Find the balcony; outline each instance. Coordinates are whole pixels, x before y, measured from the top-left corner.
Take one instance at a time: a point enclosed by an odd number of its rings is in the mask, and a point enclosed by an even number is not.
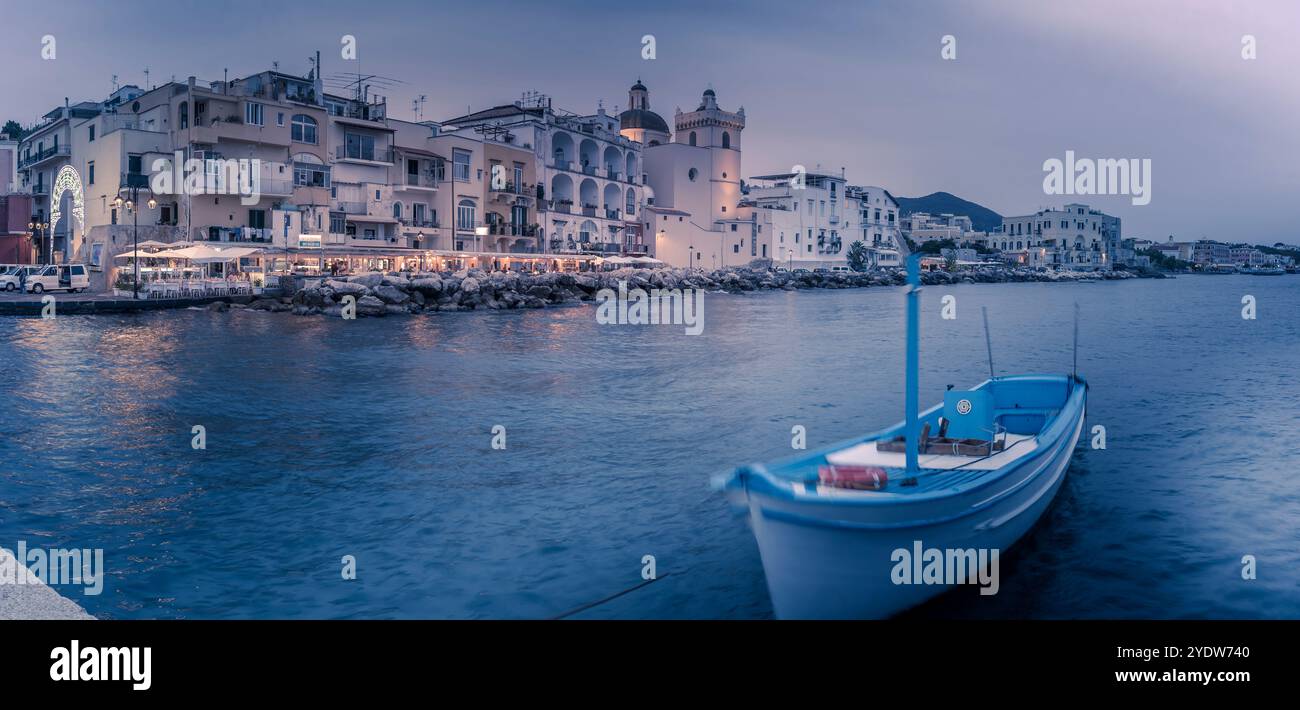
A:
[[[239,242],[268,243],[272,241],[272,230],[263,228],[210,226],[206,228],[208,242]]]
[[[214,119],[207,125],[193,125],[190,142],[209,144],[215,144],[221,141],[235,141],[285,146],[290,144],[290,134],[288,126],[271,126],[247,124],[236,118],[232,117],[225,120]]]
[[[569,214],[572,213],[572,200],[554,200],[551,206],[551,210],[557,212]]]
[[[418,219],[414,218],[405,218],[398,221],[405,227],[412,228],[425,228],[436,229],[440,228],[440,224],[438,220],[425,218]]]
[[[437,190],[437,180],[435,174],[430,171],[425,173],[416,174],[406,173],[404,181],[401,186],[410,189],[433,190]]]
[[[337,207],[335,211],[342,212],[347,214],[362,215],[367,214],[367,203],[363,201],[336,201]]]
[[[509,182],[500,188],[489,184],[489,190],[493,198],[506,202],[514,202],[517,197],[531,198],[535,192],[535,186],[523,183],[517,186],[513,183]]]
[[[39,151],[34,152],[19,161],[18,168],[23,169],[56,157],[68,157],[70,154],[70,147],[66,144],[63,145],[50,147]]]
[[[336,147],[335,154],[336,160],[343,162],[350,162],[362,164],[392,166],[395,161],[394,152],[391,147],[376,147],[372,150],[365,150],[358,146],[341,145]]]
[[[493,236],[503,236],[532,237],[536,235],[536,229],[531,225],[523,225],[511,223],[498,223],[489,225],[489,234]]]

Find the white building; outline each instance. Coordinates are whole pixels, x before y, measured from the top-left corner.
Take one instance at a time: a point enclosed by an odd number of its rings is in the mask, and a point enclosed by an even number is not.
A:
[[[1094,210],[1083,204],[1073,203],[1062,208],[1041,210],[1031,215],[1004,218],[1001,232],[990,236],[988,242],[990,247],[998,249],[1018,263],[1027,265],[1080,270],[1103,270],[1111,268],[1121,240],[1121,227],[1119,218]]]
[[[649,195],[643,181],[642,144],[621,134],[620,120],[600,107],[594,115],[584,116],[554,108],[548,97],[532,94],[513,104],[499,106],[444,121],[445,127],[505,129],[517,136],[520,143],[534,152],[538,180],[537,205],[541,244],[547,253],[647,253],[638,212]]]
[[[696,110],[688,112],[677,111],[674,117],[675,133],[670,140],[645,148],[645,171],[647,184],[653,190],[653,204],[646,205],[646,237],[653,243],[656,257],[672,265],[711,268],[748,263],[750,257],[739,244],[757,232],[752,225],[739,225],[738,207],[741,201],[741,144],[745,121],[744,108],[731,112],[719,108],[714,90],[708,89],[703,94]],[[649,139],[658,141],[663,136],[656,131]],[[624,135],[639,130],[628,126]],[[743,248],[752,251],[752,240]]]

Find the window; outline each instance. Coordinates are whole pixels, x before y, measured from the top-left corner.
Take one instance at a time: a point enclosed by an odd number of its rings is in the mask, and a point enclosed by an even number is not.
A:
[[[635,215],[635,192],[629,189],[626,194],[626,211],[628,215]]]
[[[245,104],[245,113],[244,122],[247,124],[260,126],[264,125],[264,105],[257,103],[249,102]]]
[[[396,219],[401,220],[402,216],[402,204],[399,202],[395,202],[393,205],[393,217]]]
[[[302,114],[297,114],[292,117],[291,132],[291,139],[296,142],[312,144],[318,144],[317,131],[317,122],[312,117]]]
[[[89,126],[89,142],[94,142],[95,138],[95,127],[93,124]]]
[[[698,171],[694,168],[690,168],[688,172],[688,179],[693,182],[695,181],[698,175]]]
[[[250,209],[248,212],[248,227],[255,229],[266,229],[266,211],[262,209]]]
[[[475,226],[476,219],[474,202],[470,200],[462,200],[457,207],[457,216],[456,229],[463,231],[472,231]]]
[[[374,160],[374,136],[351,133],[345,134],[345,143],[344,148],[346,157],[351,159],[362,160]]]
[[[277,112],[277,126],[284,126],[284,112]]]
[[[88,161],[88,184],[92,185],[95,184],[95,166],[94,161]]]
[[[739,245],[737,244],[733,244],[733,253],[738,254],[739,252]]]
[[[470,179],[470,161],[471,155],[470,151],[458,149],[453,149],[453,159],[454,163],[453,180],[456,181],[468,182]]]
[[[329,166],[319,164],[294,161],[294,186],[317,187],[331,187]]]
[[[697,146],[697,138],[695,132],[691,132],[689,135],[689,145],[693,146]]]
[[[521,163],[513,163],[513,183],[516,193],[522,193],[524,182],[524,165]]]
[[[142,156],[137,154],[133,155],[128,155],[128,173],[132,175],[140,175],[142,170]]]
[[[330,233],[341,234],[345,232],[345,218],[343,213],[330,213]]]
[[[725,149],[731,147],[731,142],[729,132],[724,131],[722,135],[722,147]]]
[[[181,102],[178,107],[178,127],[185,130],[188,126],[188,102]]]
[[[160,219],[163,224],[168,225],[173,224],[172,215],[172,209],[170,205],[162,205],[160,211]]]

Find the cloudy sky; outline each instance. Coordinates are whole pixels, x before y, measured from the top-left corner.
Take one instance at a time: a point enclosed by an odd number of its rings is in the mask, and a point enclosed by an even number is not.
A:
[[[439,119],[517,99],[523,91],[538,90],[575,113],[627,106],[627,88],[638,76],[650,87],[652,107],[670,121],[675,108],[692,109],[704,87],[713,86],[724,109],[746,108],[743,161],[748,176],[787,170],[795,164],[847,171],[851,182],[881,185],[904,197],[944,190],[1012,216],[1076,199],[1043,194],[1043,161],[1074,151],[1079,157],[1152,159],[1151,203],[1137,207],[1121,195],[1082,199],[1123,218],[1125,235],[1300,243],[1300,43],[1300,3],[1289,1],[1146,0],[909,2],[716,2],[706,0],[623,3],[549,2],[248,1],[155,3],[64,0],[55,12],[4,9],[0,37],[0,119],[28,124],[64,100],[103,99],[119,83],[154,84],[194,75],[203,81],[252,74],[278,61],[281,71],[307,73],[309,56],[320,50],[326,77],[355,71],[400,79],[388,92],[391,115],[412,119],[411,98],[425,94],[424,118]],[[341,36],[357,37],[358,61],[340,59]],[[41,60],[41,37],[55,36],[57,59]],[[1254,35],[1258,59],[1242,59],[1242,35]],[[641,59],[641,37],[656,37],[656,59]],[[956,37],[957,59],[941,58],[943,35]]]

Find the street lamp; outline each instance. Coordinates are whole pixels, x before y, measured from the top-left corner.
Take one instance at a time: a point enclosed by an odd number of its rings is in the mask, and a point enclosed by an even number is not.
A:
[[[133,299],[138,299],[139,283],[138,225],[138,206],[139,192],[142,186],[149,191],[148,208],[153,209],[158,205],[151,190],[143,180],[132,180],[136,176],[130,175],[125,186],[120,185],[114,204],[119,208],[124,207],[133,214],[133,269],[134,273],[133,284]],[[122,196],[124,192],[128,196],[125,201]]]
[[[37,232],[40,232],[42,241],[45,236],[49,236],[50,240],[49,251],[42,249],[42,256],[49,259],[49,263],[52,263],[52,232],[50,223],[46,222],[29,222],[28,227],[34,238]]]

